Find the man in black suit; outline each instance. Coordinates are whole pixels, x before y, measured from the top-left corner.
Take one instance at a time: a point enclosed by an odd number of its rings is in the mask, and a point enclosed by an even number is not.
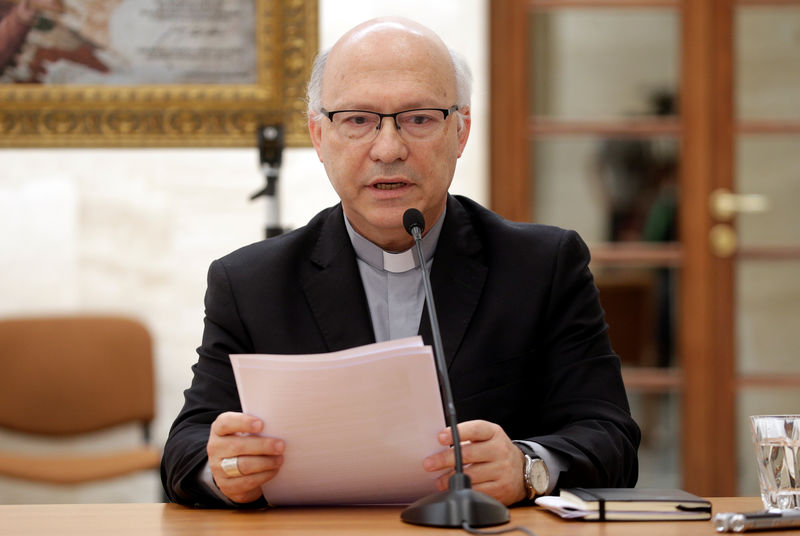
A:
[[[617,356],[613,353],[588,263],[588,250],[576,233],[551,227],[509,222],[466,198],[446,193],[470,132],[469,71],[431,30],[406,19],[376,19],[355,27],[316,60],[309,88],[309,127],[313,144],[341,203],[318,214],[304,228],[241,249],[213,263],[209,271],[204,334],[192,385],[165,447],[161,476],[169,497],[178,502],[208,506],[263,505],[260,486],[279,473],[284,453],[290,456],[291,446],[269,435],[269,424],[242,413],[229,360],[230,353],[320,353],[420,333],[429,345],[431,338],[418,263],[401,219],[406,208],[419,208],[427,223],[422,249],[432,262],[431,276],[458,416],[465,464],[474,488],[510,505],[563,486],[634,486],[637,476],[638,428],[631,418]],[[438,435],[443,451],[419,461],[427,471],[438,472],[455,466],[448,429]],[[446,489],[447,474],[436,480],[439,488]]]

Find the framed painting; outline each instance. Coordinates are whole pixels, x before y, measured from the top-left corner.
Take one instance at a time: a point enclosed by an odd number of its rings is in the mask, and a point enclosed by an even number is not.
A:
[[[305,116],[305,86],[318,45],[317,0],[0,0],[0,147],[220,147],[255,146],[258,126],[282,124],[288,146],[309,146]]]

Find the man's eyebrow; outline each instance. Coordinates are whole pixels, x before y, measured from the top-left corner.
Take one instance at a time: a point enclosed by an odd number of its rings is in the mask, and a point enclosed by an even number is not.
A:
[[[408,110],[427,108],[445,108],[450,106],[450,104],[444,105],[440,103],[432,103],[428,101],[413,101],[410,103],[405,103],[399,107],[384,111],[379,109],[379,107],[362,103],[349,105],[349,104],[340,105],[333,107],[325,107],[325,109],[329,111],[344,110],[353,110],[368,111],[382,113],[393,113]]]

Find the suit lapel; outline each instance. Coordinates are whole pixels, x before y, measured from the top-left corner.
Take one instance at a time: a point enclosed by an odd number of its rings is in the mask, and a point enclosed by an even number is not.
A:
[[[313,268],[310,274],[303,278],[302,285],[315,319],[330,351],[334,351],[375,342],[369,311],[354,252],[344,224],[342,206],[338,205],[330,213],[323,224],[310,258]]]
[[[488,271],[482,256],[481,243],[473,228],[466,212],[459,202],[449,195],[446,215],[434,257],[431,278],[435,304],[438,314],[445,359],[449,368],[455,357],[479,302]],[[421,320],[419,332],[427,344],[432,344],[432,333],[426,304]]]

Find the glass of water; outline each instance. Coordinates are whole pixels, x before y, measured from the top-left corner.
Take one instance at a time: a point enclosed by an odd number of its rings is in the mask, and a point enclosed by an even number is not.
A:
[[[779,510],[800,509],[800,447],[800,415],[758,415],[750,417],[750,421],[755,451],[762,500],[766,509]]]

